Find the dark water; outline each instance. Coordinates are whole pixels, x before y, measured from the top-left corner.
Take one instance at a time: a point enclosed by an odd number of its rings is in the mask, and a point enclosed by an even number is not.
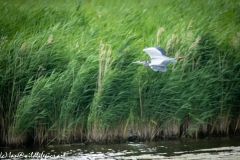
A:
[[[184,140],[151,142],[135,142],[137,143],[130,142],[122,144],[115,144],[101,145],[97,144],[83,145],[78,144],[53,146],[45,148],[34,147],[28,148],[20,148],[16,149],[4,148],[0,148],[0,159],[7,159],[11,158],[22,159],[46,158],[53,159],[69,159],[107,159],[105,158],[119,159],[116,157],[124,157],[149,154],[154,155],[162,155],[166,157],[183,154],[189,153],[212,152],[217,152],[215,151],[205,151],[201,149],[209,149],[214,148],[236,146],[240,146],[240,137],[236,138],[219,138],[199,140]],[[226,151],[229,149],[225,149]]]

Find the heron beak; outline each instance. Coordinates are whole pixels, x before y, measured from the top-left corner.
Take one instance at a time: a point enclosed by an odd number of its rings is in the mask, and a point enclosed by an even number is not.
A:
[[[186,57],[183,56],[179,56],[178,59],[182,59]]]

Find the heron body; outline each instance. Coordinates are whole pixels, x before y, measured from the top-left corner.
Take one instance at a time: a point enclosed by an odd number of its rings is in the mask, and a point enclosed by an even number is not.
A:
[[[149,66],[150,67],[155,71],[158,72],[156,71],[166,72],[167,70],[166,65],[171,62],[173,63],[177,61],[175,58],[171,58],[166,56],[166,53],[163,48],[159,47],[149,47],[151,48],[146,48],[142,50],[145,52],[150,56],[150,60],[148,61],[143,60],[135,62],[132,63],[135,63],[142,64],[147,67]]]

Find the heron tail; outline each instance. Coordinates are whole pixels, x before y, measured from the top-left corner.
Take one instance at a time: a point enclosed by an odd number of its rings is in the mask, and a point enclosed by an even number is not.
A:
[[[170,58],[169,61],[169,62],[173,62],[174,63],[178,61],[174,58]]]

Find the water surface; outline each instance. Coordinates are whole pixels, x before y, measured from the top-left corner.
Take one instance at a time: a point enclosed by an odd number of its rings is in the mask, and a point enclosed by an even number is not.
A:
[[[50,159],[160,159],[158,158],[165,159],[181,159],[181,157],[193,155],[196,159],[197,155],[202,155],[201,159],[206,159],[206,155],[210,156],[214,155],[222,157],[223,153],[228,153],[225,156],[229,158],[240,157],[240,138],[217,138],[209,139],[187,140],[164,141],[152,142],[129,142],[121,144],[109,144],[105,145],[95,144],[84,145],[80,144],[63,145],[51,146],[44,148],[37,147],[23,148],[14,149],[6,148],[0,148],[0,159],[7,159],[11,158],[20,159],[24,158],[27,159],[41,158]]]

